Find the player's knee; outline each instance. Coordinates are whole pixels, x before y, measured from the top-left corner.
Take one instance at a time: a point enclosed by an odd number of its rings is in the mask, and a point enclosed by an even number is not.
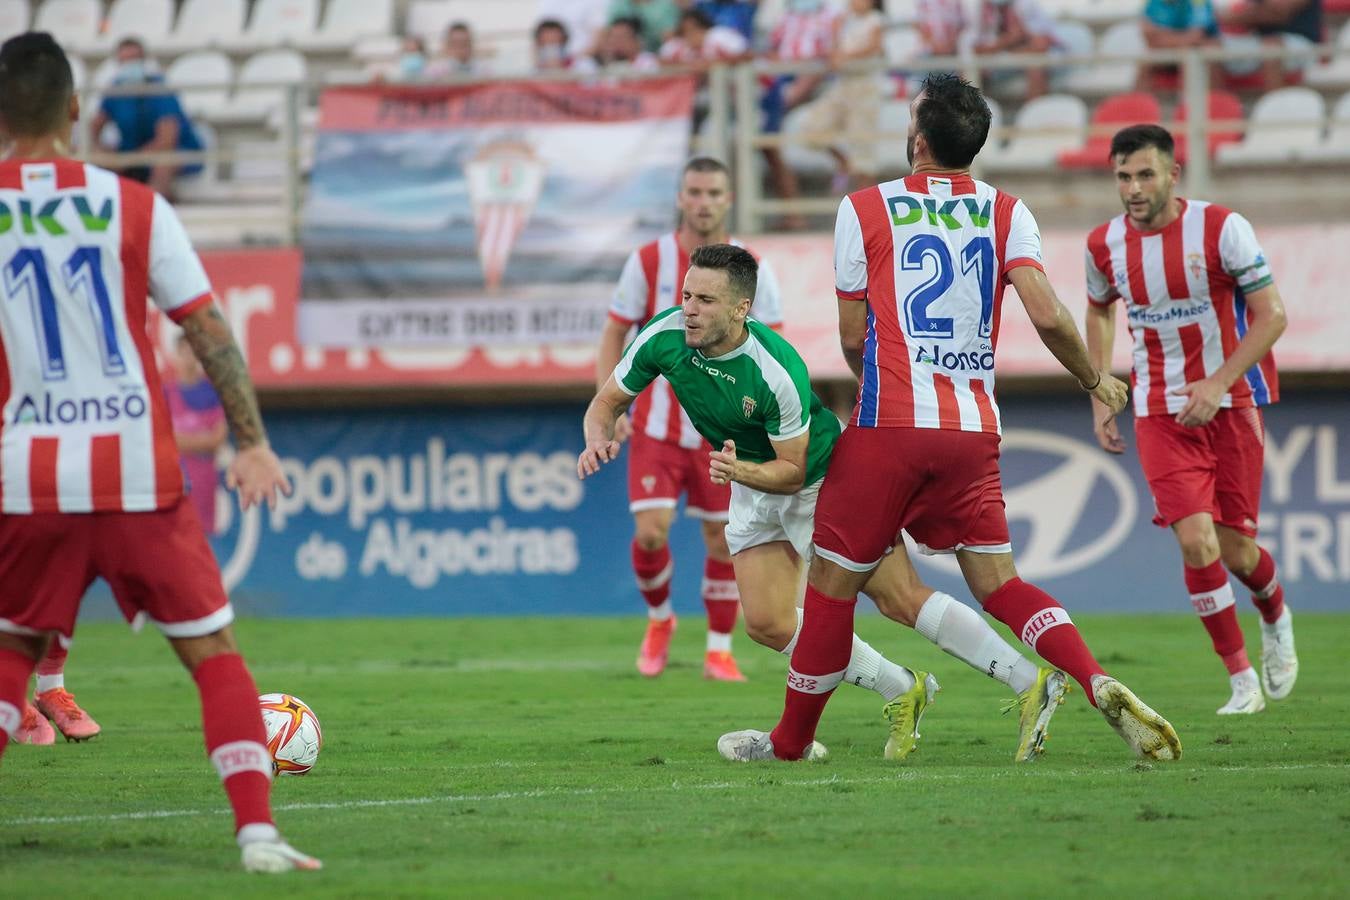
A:
[[[639,523],[635,530],[635,541],[643,550],[650,551],[660,550],[668,542],[668,527],[655,523]]]
[[[1220,556],[1225,569],[1239,576],[1246,576],[1255,568],[1260,559],[1260,550],[1255,541],[1249,538],[1244,537],[1237,540],[1220,542]]]
[[[744,618],[744,627],[747,635],[757,643],[779,652],[786,647],[796,630],[797,622],[795,611],[789,616],[754,614],[746,608]]]
[[[1212,533],[1208,534],[1198,530],[1178,534],[1179,542],[1184,561],[1188,567],[1197,568],[1202,568],[1211,564],[1221,555],[1218,540]]]
[[[704,521],[702,525],[702,532],[707,552],[709,556],[720,561],[728,562],[732,559],[725,535],[726,523],[721,521]]]
[[[884,616],[911,629],[917,620],[918,612],[924,600],[932,593],[932,589],[926,589],[921,597],[908,591],[884,592],[872,598],[880,613]]]
[[[238,647],[233,635],[232,628],[226,627],[208,635],[184,638],[170,638],[170,644],[187,670],[192,673],[204,662],[211,657],[223,654],[238,653]]]

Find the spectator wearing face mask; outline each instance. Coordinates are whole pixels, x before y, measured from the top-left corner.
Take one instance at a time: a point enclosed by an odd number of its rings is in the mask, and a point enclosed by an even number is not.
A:
[[[165,88],[153,92],[134,95],[111,95],[103,99],[92,125],[92,132],[104,148],[121,153],[145,152],[202,151],[203,144],[176,95]],[[163,75],[151,70],[143,44],[136,38],[125,38],[118,43],[115,53],[117,64],[113,85],[119,87],[164,85]],[[125,176],[148,185],[171,200],[176,176],[200,172],[201,164],[162,163],[153,165],[139,164],[118,170]],[[116,132],[116,141],[104,142],[103,135],[110,124]]]
[[[1003,53],[1049,53],[1059,48],[1053,19],[1041,8],[1036,0],[982,0],[976,19],[973,52],[979,56]],[[994,81],[1025,74],[1028,99],[1040,96],[1048,92],[1049,68],[1033,67],[1020,72],[1012,69],[998,69],[984,73],[985,81]]]
[[[423,81],[426,74],[428,61],[424,43],[421,38],[414,36],[405,36],[402,40],[401,47],[396,69],[393,74],[392,80],[403,83],[415,83]]]
[[[459,20],[450,24],[444,33],[440,55],[427,63],[425,77],[429,80],[440,80],[451,77],[479,75],[486,74],[486,68],[476,56],[472,31],[467,23]]]
[[[642,20],[635,17],[622,17],[611,22],[601,43],[601,49],[597,57],[600,64],[609,67],[625,67],[640,71],[650,71],[659,68],[660,64],[656,56],[644,48]]]
[[[589,59],[599,50],[608,18],[609,0],[538,0],[536,8],[536,21],[556,21],[562,25],[567,36],[566,51],[568,58],[575,60]]]
[[[568,48],[570,39],[568,29],[561,21],[554,19],[544,19],[536,24],[534,32],[533,59],[535,72],[553,72],[571,70],[594,70],[594,65],[589,57],[575,58],[569,54]]]
[[[681,13],[681,5],[674,0],[611,0],[607,17],[612,24],[622,19],[637,18],[641,23],[644,48],[654,53],[658,51],[663,43],[674,35]]]

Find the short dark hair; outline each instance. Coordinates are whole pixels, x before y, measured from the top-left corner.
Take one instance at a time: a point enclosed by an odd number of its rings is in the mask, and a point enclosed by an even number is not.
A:
[[[465,21],[461,20],[457,20],[449,24],[446,30],[447,34],[455,32],[463,32],[472,34],[469,24]]]
[[[985,144],[991,124],[991,112],[981,91],[959,75],[952,73],[933,73],[924,78],[921,89],[925,99],[917,107],[916,132],[923,135],[934,161],[944,168],[967,168]]]
[[[1109,160],[1114,161],[1120,156],[1128,156],[1138,151],[1151,147],[1157,148],[1160,152],[1170,157],[1175,157],[1175,140],[1168,130],[1157,124],[1137,124],[1120,130],[1112,137]]]
[[[125,47],[135,47],[143,53],[147,52],[143,41],[136,37],[130,36],[125,36],[118,41],[115,49],[119,51]]]
[[[570,34],[568,29],[564,23],[559,20],[549,18],[538,21],[534,29],[533,36],[536,44],[544,32],[551,30],[556,30],[560,32],[565,44],[570,38]]]
[[[29,32],[10,38],[0,48],[0,130],[13,137],[40,137],[59,129],[65,123],[74,86],[72,71],[65,53],[49,33]]]
[[[729,285],[737,299],[746,298],[754,300],[757,288],[758,264],[754,256],[744,249],[728,244],[713,244],[697,247],[690,256],[690,267],[695,267],[726,272]]]
[[[696,8],[692,8],[683,12],[678,20],[677,29],[681,28],[687,22],[692,22],[704,30],[709,30],[713,28],[715,24],[714,20],[703,10]]]
[[[707,173],[712,172],[720,172],[730,179],[731,175],[729,167],[723,161],[711,156],[701,155],[690,158],[681,172],[682,177],[691,172]]]
[[[641,19],[635,16],[622,16],[614,19],[610,22],[610,26],[624,26],[629,28],[637,37],[641,38],[644,33],[644,27]]]

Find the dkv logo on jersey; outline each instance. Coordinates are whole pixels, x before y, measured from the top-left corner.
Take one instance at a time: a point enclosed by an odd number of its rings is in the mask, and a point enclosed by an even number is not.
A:
[[[1004,433],[1001,448],[1005,500],[1018,571],[1026,579],[1051,578],[1080,572],[1106,558],[1128,539],[1139,511],[1136,487],[1119,463],[1092,444],[1045,431],[1016,429]],[[922,557],[952,574],[959,571],[954,556]]]

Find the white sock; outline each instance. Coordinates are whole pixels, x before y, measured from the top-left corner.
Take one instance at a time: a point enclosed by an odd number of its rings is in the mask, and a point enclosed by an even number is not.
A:
[[[240,828],[235,837],[240,848],[249,843],[260,842],[275,842],[280,840],[280,834],[275,826],[267,823],[249,823]]]
[[[1024,657],[997,633],[979,613],[944,593],[934,592],[922,606],[915,624],[915,630],[951,655],[993,678],[1008,685],[1017,693],[1030,689],[1036,682],[1038,667]]]
[[[58,673],[51,675],[37,675],[36,680],[36,693],[43,693],[47,691],[64,687],[64,673]]]
[[[665,600],[660,605],[655,607],[649,606],[647,608],[649,619],[653,621],[665,621],[670,619],[673,613],[670,600]]]
[[[716,632],[709,630],[707,634],[706,651],[710,653],[713,652],[730,652],[732,644],[732,637],[731,633],[722,633]]]
[[[888,660],[855,634],[853,638],[852,653],[843,681],[878,692],[888,702],[913,687],[917,681],[913,672]]]
[[[796,617],[797,623],[793,634],[787,645],[779,652],[790,658],[801,634],[803,618],[803,611],[800,607],[796,609]]]

